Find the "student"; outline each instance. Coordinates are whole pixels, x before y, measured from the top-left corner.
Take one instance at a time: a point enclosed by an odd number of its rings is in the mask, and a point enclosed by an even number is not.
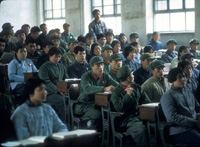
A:
[[[91,47],[94,42],[94,37],[89,33],[87,33],[85,37],[86,39],[86,46],[89,54],[91,54]]]
[[[153,32],[153,37],[150,42],[150,43],[148,44],[152,46],[154,51],[157,51],[161,49],[164,49],[164,44],[163,46],[162,42],[159,41],[160,37],[160,33],[158,32]]]
[[[181,58],[185,53],[189,52],[189,51],[188,47],[184,46],[180,46],[178,52],[178,57],[175,57],[171,62],[170,69],[176,68],[177,67],[179,62],[180,62]]]
[[[177,52],[175,50],[177,44],[176,40],[172,39],[169,39],[166,44],[167,45],[167,49],[166,53],[161,56],[161,60],[166,63],[171,63],[172,60],[176,57],[177,57]]]
[[[105,45],[107,46],[103,47],[102,52],[102,54],[104,62],[104,73],[109,73],[109,72],[111,68],[110,64],[109,63],[109,57],[113,54],[113,50],[111,46],[110,45]]]
[[[63,29],[64,31],[61,35],[61,39],[64,40],[68,45],[70,43],[70,39],[75,39],[74,35],[70,32],[70,25],[68,23],[64,23],[63,25]]]
[[[97,43],[97,34],[102,34],[100,33],[104,34],[108,31],[105,23],[100,19],[101,15],[100,14],[100,10],[96,9],[95,8],[92,12],[93,17],[95,18],[89,25],[89,33],[93,35],[95,43],[96,41]]]
[[[164,62],[160,60],[154,60],[152,63],[151,61],[150,68],[153,76],[144,82],[141,87],[143,88],[146,93],[149,97],[152,102],[160,102],[160,100],[162,96],[170,87],[171,86],[167,79],[167,78],[164,77],[164,69],[163,71],[164,66]]]
[[[0,35],[2,36],[0,37],[6,41],[6,45],[4,50],[6,51],[4,52],[15,52],[16,46],[16,44],[11,42],[11,35],[12,35],[11,31],[7,30],[3,30]]]
[[[141,58],[141,64],[142,66],[133,73],[134,75],[134,79],[135,83],[139,84],[140,86],[147,80],[152,76],[152,74],[149,68],[150,63],[156,58],[151,54],[149,53],[145,53],[141,56],[140,60]]]
[[[139,34],[136,32],[132,32],[134,33],[131,33],[129,37],[130,37],[130,41],[131,43],[135,42],[139,42]]]
[[[31,32],[27,35],[27,40],[35,40],[36,44],[36,49],[41,49],[41,47],[37,41],[37,39],[39,36],[40,31],[41,31],[39,27],[35,26],[31,28]]]
[[[52,35],[51,40],[54,45],[54,47],[60,48],[58,49],[61,51],[62,55],[66,53],[66,50],[61,46],[60,37],[57,35],[54,36],[53,37]]]
[[[104,47],[106,44],[106,39],[105,35],[101,33],[102,34],[97,34],[97,42],[101,45],[99,46]]]
[[[19,44],[25,45],[26,44],[25,40],[26,42],[26,36],[24,31],[22,30],[17,30],[15,34],[16,37],[18,41],[16,44],[16,46],[21,45]]]
[[[114,39],[114,34],[111,32],[106,32],[105,34],[106,38],[106,42],[107,40],[106,45],[111,45]]]
[[[46,102],[54,105],[56,109],[54,110],[56,111],[58,115],[65,124],[66,120],[66,113],[65,109],[66,105],[65,102],[65,98],[60,94],[58,94],[56,84],[58,81],[62,81],[68,78],[69,78],[66,69],[64,65],[59,63],[59,62],[61,58],[61,54],[62,54],[58,48],[54,47],[52,47],[49,51],[48,53],[49,61],[48,61],[41,66],[38,74],[40,79],[44,80],[46,87],[48,93]]]
[[[111,67],[110,71],[109,72],[110,76],[116,81],[119,83],[120,82],[118,78],[117,79],[117,74],[118,70],[122,67],[122,59],[120,55],[121,54],[116,53],[112,55],[109,57],[109,63]]]
[[[26,37],[29,33],[30,31],[30,25],[26,24],[25,24],[21,26],[21,28],[25,33]]]
[[[69,66],[68,71],[67,69],[69,77],[72,78],[76,78],[80,79],[82,75],[86,72],[90,70],[90,66],[86,61],[86,49],[85,51],[84,47],[80,46],[76,46],[74,49],[74,53],[76,60],[76,62]]]
[[[139,69],[141,65],[138,63],[134,61],[135,56],[136,52],[136,49],[132,46],[129,45],[125,47],[123,51],[123,54],[126,59],[123,63],[123,66],[126,65],[130,68],[132,68],[134,71],[138,69],[138,67]]]
[[[3,54],[5,50],[6,42],[4,39],[0,38],[0,59]]]
[[[176,143],[179,144],[184,144],[188,146],[200,146],[200,134],[198,130],[200,128],[197,121],[196,110],[199,110],[199,105],[196,101],[192,92],[185,87],[187,82],[185,73],[184,73],[182,69],[178,68],[173,68],[175,69],[170,70],[168,77],[168,81],[172,83],[172,87],[163,95],[161,99],[161,103],[162,109],[167,120],[167,122],[171,123],[172,125],[170,128],[170,133],[174,138]]]
[[[200,59],[200,51],[198,51],[199,41],[195,38],[191,40],[190,41],[190,51],[194,56],[195,59]]]
[[[113,49],[113,53],[115,54],[116,53],[120,54],[122,61],[123,62],[126,60],[123,54],[120,53],[121,49],[121,45],[119,41],[118,40],[114,40],[111,45],[111,46]]]
[[[55,112],[52,108],[52,107],[47,104],[44,103],[46,99],[47,94],[44,82],[43,80],[31,78],[27,81],[26,86],[26,92],[28,96],[27,98],[28,100],[23,104],[17,108],[11,117],[11,119],[13,122],[18,140],[21,140],[26,139],[32,136],[49,136],[57,132],[67,132],[68,130],[64,123],[61,121]]]
[[[119,39],[121,46],[121,50],[122,52],[125,47],[126,46],[130,43],[127,41],[127,38],[125,34],[124,33],[120,33],[119,38]]]
[[[132,45],[136,50],[136,52],[134,60],[138,63],[140,64],[141,62],[140,58],[141,56],[140,52],[141,50],[139,42],[134,42],[129,45]]]
[[[121,126],[119,127],[126,127],[127,132],[130,133],[133,139],[137,146],[147,146],[147,142],[146,129],[142,122],[142,121],[139,120],[138,115],[138,105],[140,105],[151,102],[146,94],[140,86],[134,83],[134,79],[133,72],[128,66],[124,66],[119,69],[119,70],[117,74],[117,78],[120,80],[120,84],[113,90],[111,98],[111,101],[116,111],[124,113],[124,117],[120,119]]]
[[[154,51],[152,46],[150,45],[148,45],[144,47],[144,53],[147,53],[154,54]]]
[[[76,104],[75,109],[75,113],[91,119],[91,128],[99,130],[100,129],[101,119],[101,113],[99,108],[95,106],[94,98],[96,93],[105,91],[109,92],[113,91],[115,85],[116,86],[118,84],[117,82],[113,80],[113,78],[109,75],[103,72],[104,65],[103,62],[103,58],[99,56],[95,56],[91,58],[90,62],[91,70],[82,75],[81,80],[81,87],[80,94],[78,98],[78,104]]]
[[[102,52],[101,50],[101,46],[97,43],[93,43],[91,47],[91,54],[92,58],[94,56],[100,56]]]
[[[28,38],[30,39],[26,39],[26,44],[27,54],[27,58],[31,59],[35,62],[40,56],[38,52],[37,53],[36,42],[34,39]]]
[[[37,69],[32,61],[33,60],[27,59],[27,51],[25,47],[23,46],[18,46],[16,50],[16,59],[12,60],[8,65],[8,76],[10,81],[13,81],[10,84],[12,92],[14,95],[17,94],[23,94],[25,86],[24,79],[24,72],[30,72],[37,71]]]
[[[47,35],[48,31],[47,25],[44,23],[40,25],[40,30],[43,32],[38,36],[37,41],[41,48],[42,48],[42,47],[44,43],[47,39]]]

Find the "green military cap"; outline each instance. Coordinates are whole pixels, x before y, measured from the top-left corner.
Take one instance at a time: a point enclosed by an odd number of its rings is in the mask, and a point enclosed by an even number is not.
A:
[[[3,30],[0,35],[2,36],[7,35],[12,35],[11,31],[9,30]]]
[[[172,43],[177,44],[177,41],[174,39],[169,39],[166,44],[168,45],[168,44]]]
[[[130,38],[139,38],[139,34],[136,32],[134,32],[130,34]]]
[[[102,52],[104,52],[104,51],[109,49],[112,50],[114,49],[109,45],[107,45],[102,48]]]
[[[4,23],[2,26],[3,31],[4,30],[8,30],[7,29],[9,30],[13,28],[14,26],[11,25],[11,23]]]
[[[51,40],[58,39],[59,39],[61,38],[57,35],[53,35],[55,36],[51,36]]]
[[[69,41],[69,43],[78,43],[78,40],[77,40],[73,38],[72,37]]]
[[[116,53],[112,55],[109,57],[109,62],[120,60],[122,60],[121,56],[119,55],[121,54]]]
[[[119,69],[117,73],[117,77],[118,79],[125,78],[129,76],[133,70],[134,69],[130,68],[126,65],[124,66],[123,66]]]
[[[152,54],[148,53],[144,53],[140,58],[142,60],[146,60],[144,59],[151,60],[155,59],[155,58]]]
[[[151,62],[150,65],[150,69],[153,70],[158,67],[165,67],[164,62],[160,60],[155,60]]]
[[[89,63],[91,66],[95,64],[98,64],[103,63],[103,58],[100,56],[95,56],[91,58]]]
[[[199,44],[199,41],[195,38],[190,40],[190,44]]]

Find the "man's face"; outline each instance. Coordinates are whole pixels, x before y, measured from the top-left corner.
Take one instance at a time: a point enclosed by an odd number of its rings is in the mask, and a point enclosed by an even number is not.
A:
[[[136,44],[138,45],[134,46],[136,50],[136,54],[138,54],[140,52],[141,48],[140,49],[140,44]]]
[[[31,54],[33,54],[36,50],[36,44],[34,43],[29,43],[26,47],[28,52]]]
[[[190,44],[191,50],[196,51],[198,49],[198,45],[200,44]]]
[[[31,100],[36,102],[39,103],[44,102],[46,99],[47,94],[46,87],[44,84],[41,84],[41,85],[35,88],[34,93],[34,94],[31,98]]]
[[[184,71],[186,74],[188,78],[188,79],[192,77],[193,70],[191,66],[189,65],[187,65],[184,69]]]
[[[56,55],[55,53],[54,55],[49,57],[50,62],[55,63],[53,64],[58,64],[58,62],[59,62],[61,58],[61,54]]]
[[[55,47],[59,47],[60,45],[60,40],[58,39],[53,39],[52,42],[53,43]]]
[[[175,50],[176,46],[176,44],[174,43],[170,43],[167,45],[168,49],[168,50],[173,51]]]
[[[72,54],[74,52],[74,48],[79,44],[76,43],[70,43],[69,45],[69,49]]]
[[[65,28],[64,26],[64,31],[67,33],[71,32],[70,31],[70,26],[66,26]]]
[[[182,87],[186,86],[187,82],[186,76],[181,74],[178,74],[177,76],[177,80],[174,82],[173,83],[174,87],[180,88],[184,88]]]
[[[158,78],[163,78],[164,76],[164,67],[162,66],[158,67],[157,67],[153,70],[152,71],[153,77]]]
[[[187,61],[192,64],[194,63],[194,58],[192,57],[184,60]]]
[[[96,12],[94,15],[95,20],[98,21],[99,21],[101,16],[100,13],[101,12]]]
[[[148,72],[149,68],[150,63],[154,60],[152,59],[148,59],[150,60],[144,59],[146,60],[141,60],[141,62],[143,69],[147,70]]]
[[[2,39],[3,38],[8,44],[10,42],[11,36],[12,35],[3,35]]]
[[[3,52],[5,48],[5,44],[6,46],[5,42],[0,42],[0,52]]]
[[[128,60],[132,61],[135,57],[136,52],[135,51],[131,51],[130,53],[129,51],[129,54],[127,58]]]
[[[101,55],[101,47],[98,45],[96,45],[94,49],[94,55],[98,55],[97,56]]]
[[[43,25],[41,29],[42,33],[46,35],[48,30],[47,25]]]
[[[114,71],[118,71],[122,66],[122,60],[118,60],[114,61],[114,59],[111,63],[110,61],[110,64],[112,68]]]
[[[160,38],[160,34],[157,34],[153,36],[153,40],[156,42],[158,42]]]
[[[110,49],[108,49],[104,50],[104,52],[102,54],[104,60],[108,60],[109,58],[113,53],[114,52]]]
[[[85,62],[86,54],[86,52],[84,51],[78,51],[78,54],[75,54],[75,59],[76,57],[77,62],[81,63],[81,64]]]
[[[47,46],[43,47],[44,52],[45,52],[47,55],[51,47],[54,47],[51,45],[45,45]]]
[[[31,37],[34,39],[37,39],[39,35],[39,32],[33,32],[35,33],[31,33]]]
[[[108,43],[112,43],[112,42],[114,38],[114,36],[113,35],[109,35],[105,37],[107,38],[106,39]]]
[[[94,38],[92,37],[88,38],[87,38],[86,42],[88,45],[92,45],[94,41]]]
[[[28,27],[24,27],[22,28],[25,32],[25,35],[28,35],[30,31],[30,28]]]
[[[132,38],[130,39],[131,43],[135,42],[139,42],[139,38]]]
[[[103,74],[104,64],[102,63],[98,64],[95,64],[91,66],[92,70],[95,75],[99,76]]]
[[[86,45],[86,43],[80,42],[78,42],[78,45],[81,46],[85,47]]]
[[[124,36],[120,38],[120,42],[125,43],[127,40],[127,38],[128,37]]]
[[[106,38],[105,37],[101,37],[98,41],[101,46],[104,47],[106,43]]]
[[[18,35],[17,38],[19,42],[24,42],[26,40],[26,36],[25,33],[22,33]]]
[[[119,53],[121,49],[121,45],[118,43],[114,46],[113,51],[115,53]]]

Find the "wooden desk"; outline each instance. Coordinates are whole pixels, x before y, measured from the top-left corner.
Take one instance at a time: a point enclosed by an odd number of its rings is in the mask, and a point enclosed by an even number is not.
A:
[[[108,107],[108,102],[109,102],[111,97],[111,93],[96,93],[95,96],[95,105],[101,106]]]
[[[24,75],[24,81],[26,81],[31,78],[36,77],[38,75],[38,71],[34,72],[27,72],[23,73]]]
[[[7,77],[8,75],[8,64],[0,64],[0,75],[3,75]]]
[[[67,93],[67,91],[71,84],[80,84],[81,80],[82,79],[67,79],[64,81],[59,81],[55,84],[57,84],[57,91],[61,93]]]

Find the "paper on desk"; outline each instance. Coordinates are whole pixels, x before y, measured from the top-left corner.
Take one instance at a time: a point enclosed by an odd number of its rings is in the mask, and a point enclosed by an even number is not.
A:
[[[43,143],[46,138],[46,136],[33,136],[29,138],[28,139],[28,140],[33,141],[35,141],[39,143]]]
[[[10,147],[19,146],[21,144],[18,142],[4,142],[6,143],[2,143],[1,145],[6,147]]]
[[[155,107],[159,105],[159,103],[149,103],[147,104],[142,104],[142,106],[154,106]]]

